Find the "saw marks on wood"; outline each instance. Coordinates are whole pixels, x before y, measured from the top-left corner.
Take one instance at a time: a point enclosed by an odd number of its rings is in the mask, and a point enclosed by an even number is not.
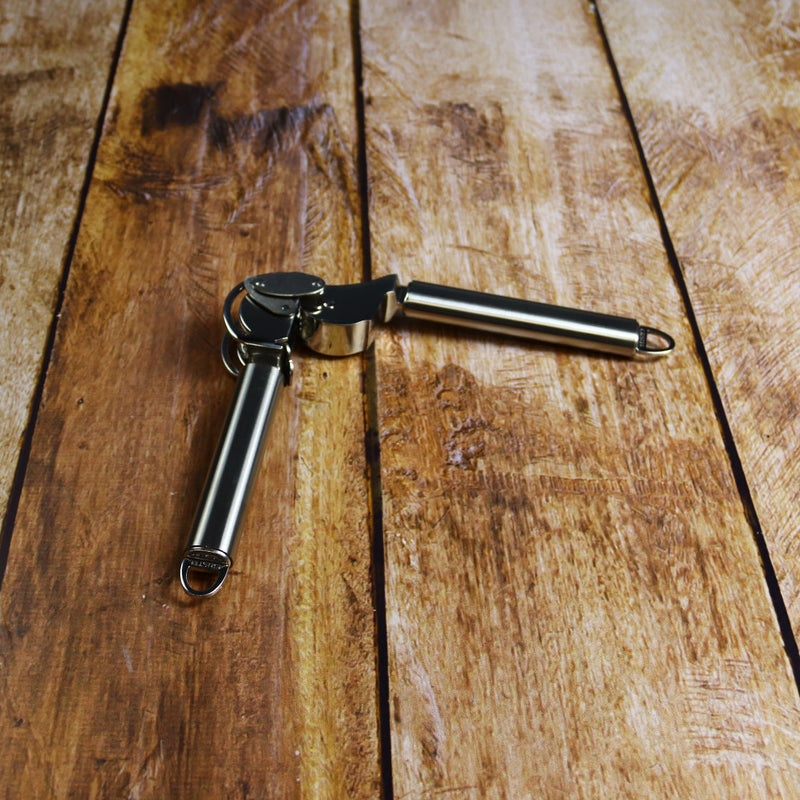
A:
[[[374,273],[396,270],[404,276],[632,316],[675,334],[679,349],[665,361],[642,364],[414,324],[378,341],[377,359],[385,537],[393,771],[396,796],[422,798],[441,791],[468,797],[792,796],[798,698],[766,593],[756,547],[739,498],[636,154],[589,6],[536,7],[510,2],[487,8],[466,2],[449,4],[443,20],[426,4],[369,3],[362,9]]]
[[[797,456],[800,437],[800,370],[791,352],[800,332],[797,309],[798,213],[800,134],[797,40],[800,18],[794,5],[763,2],[694,4],[678,2],[641,4],[618,2],[600,5],[621,75],[719,389],[795,631],[800,613],[800,470]],[[660,46],[652,46],[656,29]]]
[[[0,517],[5,515],[11,484],[39,373],[82,190],[125,3],[114,0],[88,3],[56,2],[41,4],[9,3],[2,13],[0,85],[0,261],[0,417]]]
[[[5,790],[17,797],[198,797],[374,797],[380,782],[369,530],[360,362],[354,358],[336,364],[298,355],[295,378],[281,399],[226,594],[206,603],[187,599],[177,581],[178,564],[233,386],[219,359],[222,299],[247,274],[307,268],[333,283],[361,278],[360,200],[355,175],[356,145],[349,12],[345,4],[172,4],[137,2],[132,14],[76,249],[12,543],[2,602],[2,744]]]
[[[799,733],[797,691],[708,387],[591,3],[495,2],[155,2],[135,0],[131,12],[64,296],[0,598],[0,749],[5,797],[379,797],[391,781],[396,798],[663,797],[794,797]],[[792,600],[794,378],[777,332],[793,335],[792,292],[796,21],[790,5],[607,3],[601,9],[711,362],[788,600]],[[233,385],[219,362],[222,302],[231,288],[253,272],[303,269],[336,283],[360,281],[366,264],[374,271],[634,317],[676,336],[678,350],[664,361],[638,362],[402,320],[380,332],[370,357],[335,360],[295,352],[296,372],[279,405],[232,574],[219,597],[197,603],[181,593],[176,570]],[[40,53],[113,46],[95,7],[51,18],[61,35],[47,34],[40,6],[0,29],[34,65],[5,72],[11,104],[21,156],[9,162],[3,206],[18,253],[54,241],[60,270],[92,128],[91,99],[102,105],[102,79],[73,102],[78,61],[45,62]],[[32,237],[41,204],[63,195],[61,232]],[[89,138],[73,138],[66,125],[37,140],[30,125],[61,110]],[[36,308],[49,323],[56,280],[11,309]],[[362,200],[369,194],[370,259],[362,263]],[[364,71],[364,131],[359,131],[354,79]],[[51,147],[74,165],[63,173],[39,159]],[[375,535],[385,536],[385,570],[372,562]],[[358,185],[362,151],[370,186]],[[2,455],[16,461],[19,433]]]

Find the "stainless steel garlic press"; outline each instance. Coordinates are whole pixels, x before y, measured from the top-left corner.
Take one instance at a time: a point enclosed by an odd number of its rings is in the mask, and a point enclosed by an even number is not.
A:
[[[226,331],[223,341],[223,360],[228,370],[238,377],[238,383],[201,499],[180,569],[180,583],[191,596],[211,596],[220,589],[232,565],[244,515],[266,439],[268,426],[282,387],[292,381],[292,350],[299,342],[315,352],[330,356],[346,356],[364,351],[370,343],[374,325],[403,316],[562,345],[584,348],[630,357],[653,358],[674,350],[674,340],[662,331],[638,324],[637,320],[415,281],[403,287],[395,274],[359,284],[329,286],[320,278],[296,271],[251,276],[234,288],[225,301],[223,315]]]

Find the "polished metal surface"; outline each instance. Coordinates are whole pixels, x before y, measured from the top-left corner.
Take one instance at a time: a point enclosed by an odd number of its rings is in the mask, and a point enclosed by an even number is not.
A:
[[[640,326],[639,342],[637,346],[636,354],[644,357],[665,355],[671,352],[675,347],[675,341],[671,336],[660,330],[646,326]]]
[[[263,296],[294,299],[321,295],[325,288],[325,282],[320,278],[303,272],[280,272],[248,277],[243,283],[245,288],[251,296]]]
[[[214,595],[220,589],[228,574],[232,561],[225,553],[213,551],[204,547],[192,547],[187,550],[181,562],[179,573],[181,585],[188,594],[197,597],[208,597]]]
[[[394,274],[360,284],[327,287],[316,308],[302,311],[303,323],[300,329],[300,336],[310,349],[321,354],[335,356],[345,356],[363,352],[370,344],[374,325],[379,322],[389,322],[398,309],[398,278]]]
[[[209,596],[219,589],[235,555],[243,517],[262,455],[269,423],[284,381],[283,371],[276,365],[256,359],[245,364],[240,373],[236,390],[198,508],[181,567],[181,583],[189,593],[199,596]],[[191,571],[226,573],[208,589],[193,588]]]
[[[231,568],[245,510],[263,450],[269,424],[281,387],[292,380],[292,348],[298,342],[323,355],[345,356],[361,352],[370,345],[375,324],[389,322],[400,312],[405,316],[554,344],[586,348],[631,357],[663,356],[675,347],[672,338],[657,329],[639,325],[636,320],[416,281],[403,288],[394,274],[356,285],[327,286],[321,278],[296,272],[251,276],[234,288],[224,303],[223,318],[226,330],[222,345],[223,361],[230,372],[238,377],[238,385],[198,509],[179,573],[182,586],[190,595],[207,597],[218,592]]]
[[[411,281],[405,291],[402,303],[403,314],[410,318],[420,319],[528,339],[628,356],[645,353],[654,355],[663,351],[654,349],[640,350],[641,326],[633,319],[579,310],[497,295],[493,295],[416,281]]]

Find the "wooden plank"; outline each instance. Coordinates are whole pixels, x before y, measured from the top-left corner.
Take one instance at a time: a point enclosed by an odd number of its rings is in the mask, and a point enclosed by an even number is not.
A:
[[[589,3],[362,2],[373,261],[376,271],[638,317],[677,335],[678,351],[662,363],[637,363],[410,325],[380,340],[376,351],[384,516],[393,782],[395,797],[758,797],[795,797],[800,718],[796,691],[708,392]]]
[[[675,2],[640,4],[632,2],[603,3],[602,10],[648,161],[747,478],[796,635],[800,630],[800,414],[800,366],[791,353],[799,328],[797,265],[800,254],[795,208],[800,191],[797,165],[800,148],[797,71],[797,35],[800,13],[796,6],[751,0],[742,4]]]
[[[355,117],[348,3],[168,3],[140,0],[133,9],[74,259],[14,533],[2,602],[0,694],[3,797],[374,797],[380,780],[360,360],[299,359],[295,380],[282,398],[232,577],[214,600],[190,601],[177,584],[177,568],[210,457],[234,386],[219,362],[222,300],[235,283],[251,273],[303,268],[336,282],[360,278],[360,201],[355,178]]]
[[[29,415],[48,331],[56,303],[63,264],[85,174],[118,30],[126,4],[120,0],[105,0],[79,4],[66,0],[36,3],[7,0],[0,11],[0,50],[3,59],[0,68],[0,218],[3,234],[0,244],[0,383],[0,520],[5,514],[20,446]]]

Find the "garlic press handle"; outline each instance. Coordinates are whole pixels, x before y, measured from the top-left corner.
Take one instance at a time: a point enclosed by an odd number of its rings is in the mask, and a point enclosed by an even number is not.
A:
[[[219,591],[232,565],[243,519],[262,457],[270,422],[285,379],[284,370],[273,361],[255,356],[241,367],[235,392],[198,507],[179,573],[182,586],[189,595],[207,598]]]
[[[674,347],[674,340],[666,333],[639,324],[635,319],[569,308],[499,295],[490,294],[418,281],[412,281],[400,291],[401,309],[406,317],[420,319],[560,345],[565,345],[631,357],[650,357],[669,353]]]

